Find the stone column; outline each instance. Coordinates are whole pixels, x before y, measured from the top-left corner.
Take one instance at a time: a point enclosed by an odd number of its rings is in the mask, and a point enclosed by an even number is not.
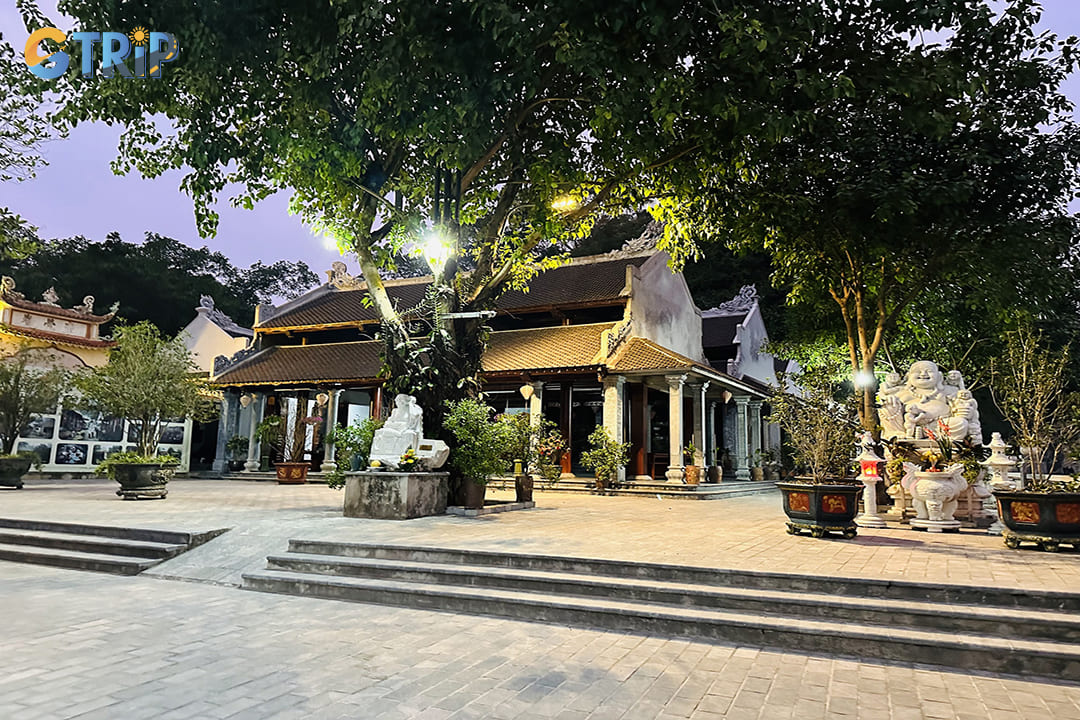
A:
[[[328,434],[336,427],[337,423],[338,406],[340,394],[340,389],[331,389],[327,391],[329,396],[328,404],[326,428],[324,428]],[[335,443],[331,442],[324,442],[324,459],[321,466],[322,472],[335,472],[338,468],[336,461],[336,452]]]
[[[753,399],[748,401],[749,411],[748,425],[749,431],[749,435],[748,460],[755,458],[762,448],[761,440],[762,438],[762,432],[761,411],[762,401],[758,399]]]
[[[669,466],[665,476],[668,482],[682,481],[683,473],[682,439],[683,433],[683,407],[682,388],[687,375],[670,375],[665,377],[668,385],[669,403]]]
[[[735,473],[738,480],[750,480],[748,434],[748,424],[747,409],[750,398],[746,396],[735,396],[734,400],[736,405],[736,425],[735,462],[736,466]]]
[[[689,383],[692,401],[693,427],[693,443],[696,449],[693,459],[693,464],[699,466],[705,465],[705,425],[704,410],[705,406],[704,395],[708,388],[709,382]]]
[[[254,400],[250,406],[251,410],[250,418],[248,454],[244,467],[244,472],[256,472],[259,468],[259,455],[261,448],[261,443],[257,435],[257,426],[262,421],[265,410],[266,398],[265,393],[255,393]]]
[[[603,392],[603,426],[612,439],[620,443],[624,442],[623,422],[624,412],[624,406],[623,391],[625,380],[624,376],[607,376],[602,380]],[[626,470],[625,466],[618,468],[616,480],[619,484],[624,483],[626,479]]]
[[[534,427],[538,426],[543,416],[543,397],[544,383],[538,381],[531,383],[533,394],[529,400],[530,424]]]
[[[212,471],[216,473],[226,472],[227,466],[226,445],[232,434],[239,410],[239,391],[232,388],[225,390],[221,408],[217,437],[215,458],[212,465]]]
[[[707,446],[707,455],[708,465],[719,465],[719,456],[717,444],[716,421],[716,414],[718,405],[718,401],[709,401],[707,404],[707,435],[708,439]]]

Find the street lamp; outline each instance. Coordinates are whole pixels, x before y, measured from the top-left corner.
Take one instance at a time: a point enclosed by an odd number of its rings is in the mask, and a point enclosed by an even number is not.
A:
[[[436,275],[440,275],[450,255],[450,248],[446,238],[441,235],[437,230],[433,229],[426,234],[422,250],[425,260],[432,271]]]

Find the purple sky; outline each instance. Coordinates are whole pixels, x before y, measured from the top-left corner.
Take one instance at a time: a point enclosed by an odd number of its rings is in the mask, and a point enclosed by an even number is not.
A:
[[[146,231],[154,231],[196,247],[205,245],[226,255],[240,267],[259,260],[269,264],[279,259],[304,260],[321,276],[339,253],[287,211],[288,195],[281,193],[263,202],[250,211],[231,208],[223,198],[219,208],[220,224],[216,238],[201,239],[196,232],[191,200],[178,190],[182,171],[173,171],[153,180],[144,180],[136,174],[113,176],[108,165],[115,156],[119,129],[101,124],[82,125],[66,139],[49,142],[43,151],[49,163],[33,180],[0,185],[0,206],[7,206],[38,226],[42,238],[82,235],[97,241],[116,230],[126,241],[141,241]],[[1063,36],[1080,34],[1080,0],[1043,0],[1043,26]],[[13,2],[0,2],[0,33],[17,48],[21,48],[27,36]],[[1080,101],[1080,78],[1072,77],[1064,88],[1074,102]],[[39,2],[49,12],[50,0]],[[344,258],[354,270],[355,261]]]

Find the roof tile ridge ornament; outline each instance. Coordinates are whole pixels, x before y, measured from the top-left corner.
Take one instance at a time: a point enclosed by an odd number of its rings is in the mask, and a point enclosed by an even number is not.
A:
[[[750,311],[759,301],[759,296],[756,290],[756,284],[743,285],[739,292],[732,300],[722,303],[718,306],[710,309],[703,312],[703,316],[714,316],[735,315],[744,314]]]
[[[639,236],[625,242],[621,248],[608,252],[606,257],[615,258],[627,258],[654,252],[658,249],[658,245],[664,234],[665,225],[659,221],[651,220]]]
[[[607,356],[611,358],[630,336],[633,324],[632,319],[632,315],[628,314],[626,318],[608,331],[607,344]]]
[[[331,270],[325,271],[328,277],[328,284],[332,287],[338,290],[358,290],[363,289],[364,283],[362,279],[352,276],[347,270],[347,265],[341,261],[336,261],[331,264]]]
[[[42,298],[39,304],[55,307],[60,307],[59,302],[59,296],[55,290],[55,286],[50,286],[47,290],[42,293]]]
[[[19,300],[25,299],[24,294],[15,290],[16,284],[15,280],[9,276],[3,276],[0,279],[0,294],[6,297]]]
[[[70,309],[83,314],[92,315],[95,298],[91,294],[84,297],[82,304],[74,306]]]
[[[221,355],[215,356],[213,363],[212,379],[218,376],[261,351],[253,346],[239,350],[231,356]]]
[[[251,331],[247,328],[242,327],[229,316],[215,306],[215,302],[211,295],[200,295],[199,305],[196,307],[196,311],[201,314],[205,314],[210,321],[227,331],[239,331],[244,334],[250,335]]]

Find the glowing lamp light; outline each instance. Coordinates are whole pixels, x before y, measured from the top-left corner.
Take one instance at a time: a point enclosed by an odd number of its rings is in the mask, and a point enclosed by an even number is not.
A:
[[[860,460],[861,470],[861,476],[869,478],[879,478],[879,460]]]
[[[423,254],[427,263],[433,272],[439,273],[448,259],[450,254],[450,248],[445,239],[437,232],[433,230],[429,232],[426,236],[423,248]]]
[[[318,406],[321,407],[325,406],[329,400],[329,396],[326,392],[321,392],[316,395],[316,401]]]
[[[855,387],[867,387],[872,386],[876,379],[874,373],[866,370],[860,370],[855,375],[853,380]]]
[[[578,201],[570,196],[561,196],[552,201],[551,208],[559,212],[568,212],[574,209],[578,206]]]
[[[534,393],[534,388],[529,384],[524,384],[519,388],[519,392],[526,401],[530,400]]]

